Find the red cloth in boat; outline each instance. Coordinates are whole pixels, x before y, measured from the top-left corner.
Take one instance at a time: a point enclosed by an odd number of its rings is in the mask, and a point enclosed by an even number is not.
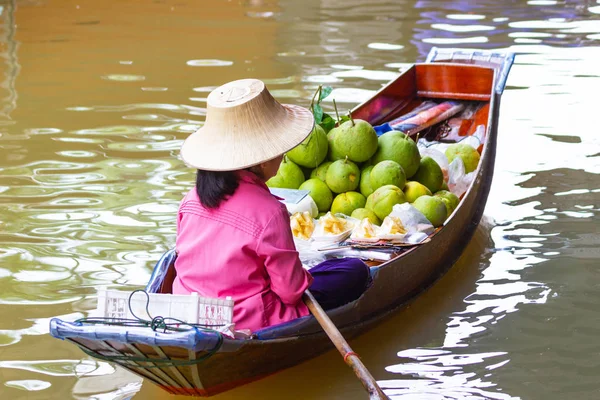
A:
[[[312,277],[301,265],[293,240],[288,213],[284,205],[271,194],[265,184],[251,172],[241,170],[238,190],[216,209],[206,209],[200,204],[195,188],[190,191],[181,202],[178,215],[176,247],[178,255],[175,264],[177,276],[173,284],[173,294],[189,294],[196,291],[200,296],[216,298],[232,297],[234,301],[234,321],[237,329],[248,329],[255,330],[308,315],[309,311],[302,300],[302,295],[312,282]]]

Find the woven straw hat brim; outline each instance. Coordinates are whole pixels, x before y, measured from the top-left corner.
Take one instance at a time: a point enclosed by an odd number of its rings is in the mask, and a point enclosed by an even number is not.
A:
[[[186,164],[197,169],[212,171],[228,171],[244,169],[275,158],[297,146],[307,138],[314,126],[314,118],[311,111],[303,107],[276,103],[266,115],[260,112],[254,113],[244,111],[244,115],[236,115],[233,121],[228,110],[228,118],[220,118],[219,110],[209,110],[206,122],[203,126],[187,138],[181,148],[181,157]]]

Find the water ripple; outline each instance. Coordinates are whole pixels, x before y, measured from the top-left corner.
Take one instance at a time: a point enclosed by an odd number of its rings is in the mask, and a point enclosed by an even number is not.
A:
[[[186,62],[187,65],[195,67],[218,67],[229,66],[233,65],[233,61],[224,60],[210,59],[197,59],[195,60],[190,60]]]
[[[102,76],[102,79],[121,82],[127,82],[142,81],[146,79],[146,77],[141,75],[137,75],[117,74],[112,74],[108,75]]]
[[[109,363],[87,360],[39,360],[37,361],[0,361],[0,368],[17,369],[39,373],[50,376],[96,376],[114,373],[114,368]]]
[[[404,46],[399,44],[381,43],[368,43],[368,48],[379,50],[399,50],[404,48]]]
[[[51,383],[46,381],[36,380],[17,380],[13,381],[5,381],[4,386],[16,388],[28,391],[37,391],[44,390],[50,387]]]

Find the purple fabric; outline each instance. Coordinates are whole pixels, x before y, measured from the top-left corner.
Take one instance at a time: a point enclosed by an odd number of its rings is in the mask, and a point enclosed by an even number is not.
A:
[[[360,297],[365,290],[369,287],[372,281],[370,273],[370,269],[362,260],[355,258],[343,258],[327,260],[315,266],[308,271],[315,278],[309,289],[322,308],[326,310],[340,306],[350,302]]]

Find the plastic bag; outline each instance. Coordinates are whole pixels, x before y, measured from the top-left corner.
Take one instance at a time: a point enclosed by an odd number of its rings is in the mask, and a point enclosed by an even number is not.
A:
[[[309,269],[318,264],[326,260],[325,254],[317,250],[323,245],[315,246],[313,240],[305,240],[294,238],[295,247],[299,254],[299,258],[302,264],[305,269]]]
[[[297,212],[301,212],[308,211],[314,219],[318,216],[318,209],[316,204],[310,195],[306,195],[300,202],[296,203],[289,203],[283,202],[287,209],[289,214],[292,215]]]
[[[448,159],[444,153],[437,148],[429,147],[424,147],[419,150],[422,157],[428,156],[435,160],[442,170],[444,182],[448,182],[449,178],[449,164]]]
[[[468,189],[475,177],[475,171],[469,173],[465,173],[465,167],[464,163],[460,157],[456,157],[450,164],[448,172],[449,176],[448,185],[450,191],[460,198]]]
[[[426,239],[430,233],[432,233],[435,229],[433,226],[421,212],[408,203],[395,204],[390,215],[397,217],[401,220],[403,225],[407,229],[407,233],[404,238],[403,242],[412,244],[419,243]]]

